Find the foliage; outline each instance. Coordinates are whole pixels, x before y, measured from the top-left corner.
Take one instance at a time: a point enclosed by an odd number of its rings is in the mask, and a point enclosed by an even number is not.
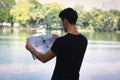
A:
[[[4,0],[0,0],[0,22],[8,22],[15,23],[26,24],[28,23],[33,26],[36,26],[36,24],[45,25],[48,27],[46,28],[59,28],[60,26],[60,20],[58,16],[59,12],[64,8],[63,5],[62,5],[58,3],[53,3],[43,4],[43,5],[37,0]],[[73,8],[78,12],[78,17],[77,26],[80,26],[78,27],[91,30],[100,31],[113,31],[120,30],[120,10],[114,10],[114,9],[107,11],[103,11],[97,8],[94,8],[90,11],[85,11],[83,6],[79,5],[77,5]]]
[[[43,14],[44,12],[43,16],[44,14],[43,21],[44,19],[44,24],[46,24],[48,28],[52,28],[59,27],[58,25],[60,25],[60,20],[58,16],[59,12],[63,9],[63,6],[57,3],[49,3],[51,4],[47,4],[43,5],[42,12]]]
[[[12,8],[14,4],[15,6],[15,0],[0,0],[0,20],[1,24],[3,22],[11,22],[10,19],[11,21],[10,11]]]
[[[11,11],[11,15],[13,18],[13,22],[16,23],[14,22],[22,24],[26,24],[26,22],[29,18],[29,14],[30,16],[29,11],[30,3],[27,1],[22,0],[18,0],[16,3],[16,4]]]
[[[80,17],[79,16],[77,25],[91,30],[100,31],[114,31],[120,29],[120,11],[118,10],[103,11],[97,8],[93,8],[92,10],[88,12],[83,9],[83,7],[77,5],[75,8],[77,10],[78,14]]]
[[[30,22],[28,23],[33,23],[33,25],[40,23],[39,22],[43,17],[43,16],[40,11],[41,11],[42,7],[42,3],[41,5],[37,0],[29,0],[29,1],[31,5],[29,9],[30,15]],[[35,24],[34,22],[35,19]]]
[[[85,27],[83,23],[84,23],[85,16],[83,15],[85,14],[84,7],[79,5],[78,5],[73,8],[77,11],[78,15],[78,17],[77,26],[78,24],[81,28]]]

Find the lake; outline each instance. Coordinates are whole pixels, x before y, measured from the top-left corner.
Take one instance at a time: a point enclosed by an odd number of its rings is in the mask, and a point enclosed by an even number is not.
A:
[[[37,60],[33,60],[33,59],[30,53],[25,49],[25,45],[26,39],[28,36],[33,36],[31,35],[35,34],[35,31],[31,31],[31,32],[25,30],[19,31],[15,31],[11,30],[5,31],[0,30],[0,80],[50,80],[52,73],[54,69],[55,63],[55,58],[52,60],[44,64]],[[120,57],[120,39],[119,34],[113,33],[100,33],[96,32],[98,33],[83,33],[88,39],[88,45],[86,53],[84,57],[84,58],[80,73],[80,80],[120,80]]]

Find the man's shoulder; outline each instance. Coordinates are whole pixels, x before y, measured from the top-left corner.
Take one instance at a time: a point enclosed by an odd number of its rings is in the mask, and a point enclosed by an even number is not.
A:
[[[64,40],[62,39],[66,38],[67,35],[65,35],[60,37],[59,37],[55,40]]]
[[[81,37],[87,40],[87,37],[85,35],[81,34],[80,35]]]

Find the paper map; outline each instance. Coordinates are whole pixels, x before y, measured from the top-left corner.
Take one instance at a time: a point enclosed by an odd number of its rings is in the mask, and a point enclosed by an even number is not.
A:
[[[43,35],[35,36],[27,38],[27,39],[37,51],[44,53],[48,51],[51,47],[55,39],[55,37],[51,34],[45,34],[47,35]],[[34,55],[33,58],[35,58]]]

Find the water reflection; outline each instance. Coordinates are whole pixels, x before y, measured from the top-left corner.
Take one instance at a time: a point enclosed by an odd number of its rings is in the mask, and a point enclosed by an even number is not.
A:
[[[50,80],[54,67],[55,61],[55,59],[49,62],[44,64],[38,61],[39,60],[34,61],[32,58],[31,54],[24,48],[25,44],[25,38],[35,33],[35,31],[29,32],[23,30],[18,33],[17,38],[14,38],[17,36],[13,33],[6,33],[4,36],[3,32],[1,35],[0,33],[0,50],[1,48],[0,55],[0,80]],[[99,33],[99,34],[96,33],[92,35],[93,34],[86,35],[89,33],[83,33],[89,38],[89,42],[85,57],[83,62],[80,74],[80,80],[119,80],[120,78],[120,56],[120,40],[118,36],[117,35],[113,35],[116,37],[114,39],[110,37],[112,35],[110,34],[109,34],[104,35]],[[105,36],[107,35],[107,37]]]
[[[120,42],[100,41],[89,41],[89,45],[85,56],[81,71],[81,80],[119,80],[120,78],[120,73],[119,75],[120,69],[119,70],[120,64]]]
[[[89,40],[96,40],[109,41],[120,41],[120,38],[118,33],[110,32],[87,32],[89,33],[84,33],[87,37]]]

